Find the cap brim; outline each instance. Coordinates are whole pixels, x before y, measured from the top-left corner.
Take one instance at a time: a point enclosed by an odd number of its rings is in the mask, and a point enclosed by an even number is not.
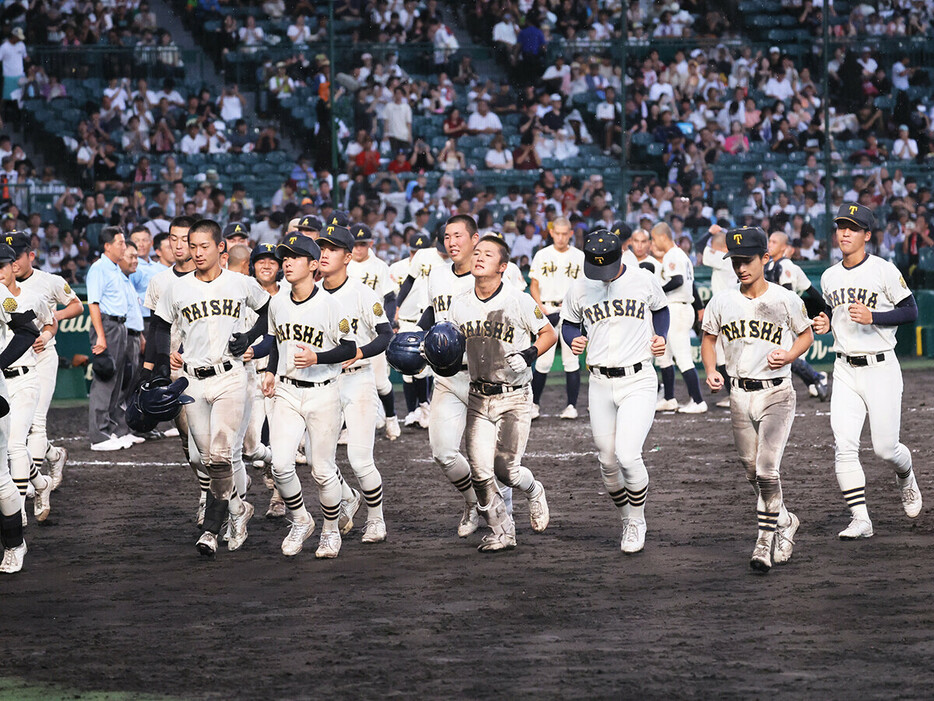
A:
[[[311,253],[301,249],[294,248],[287,244],[281,243],[277,245],[276,252],[276,257],[280,259],[284,257],[284,252],[289,252],[299,256],[319,260]]]
[[[754,250],[745,250],[727,251],[724,255],[725,258],[740,257],[744,257],[751,258],[756,256],[760,256],[766,253],[768,249],[758,249]]]
[[[321,244],[326,244],[349,251],[351,250],[342,242],[334,239],[325,234],[320,234],[316,240],[320,248]]]
[[[0,258],[0,265],[12,264],[15,260],[15,258],[1,257]]]
[[[832,221],[835,225],[839,222],[848,222],[853,224],[860,229],[866,229],[871,228],[864,223],[859,222],[849,217],[837,217]]]
[[[597,265],[585,260],[584,267],[584,274],[588,279],[602,281],[608,281],[614,279],[619,273],[621,263],[621,259],[615,262],[607,265]]]

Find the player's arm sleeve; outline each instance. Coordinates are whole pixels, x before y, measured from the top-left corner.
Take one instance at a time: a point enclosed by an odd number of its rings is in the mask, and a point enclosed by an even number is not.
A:
[[[883,326],[894,326],[914,322],[918,316],[918,309],[913,295],[909,293],[909,295],[898,302],[893,310],[881,312],[872,312],[872,321],[874,325]]]
[[[341,339],[339,343],[335,348],[325,351],[316,354],[317,360],[317,364],[321,365],[326,364],[334,364],[341,363],[354,357],[357,350],[355,342],[351,339]],[[390,327],[389,335],[392,335]]]
[[[265,372],[273,373],[274,375],[278,373],[279,359],[279,355],[278,342],[274,342],[270,348]]]
[[[572,322],[564,319],[561,328],[562,337],[565,343],[570,346],[575,339],[583,335],[580,322]]]
[[[808,316],[808,312],[805,304],[796,294],[795,297],[789,298],[788,311],[788,319],[789,325],[796,335],[800,335],[811,328],[811,322]]]
[[[386,322],[378,323],[376,327],[377,336],[367,344],[360,347],[363,358],[367,358],[372,357],[381,353],[388,347],[393,335],[392,329],[390,324]]]
[[[668,281],[663,287],[663,289],[666,293],[674,290],[680,287],[684,284],[684,279],[683,275],[678,274],[671,277]]]
[[[30,310],[25,312],[11,313],[7,324],[12,332],[12,338],[0,355],[0,368],[5,369],[11,365],[30,349],[34,341],[39,335],[39,331],[34,322],[36,314]]]
[[[825,304],[823,298],[813,285],[805,290],[802,294],[802,298],[809,316],[815,316],[825,310]]]
[[[153,365],[152,371],[145,369],[141,370],[140,377],[142,381],[148,380],[151,375],[163,376],[168,374],[170,349],[171,345],[171,324],[160,315],[155,313],[151,316],[149,337],[146,344],[145,363]]]
[[[256,359],[267,357],[270,353],[271,349],[276,343],[275,337],[271,334],[266,334],[257,343],[252,346],[253,350],[253,358]]]
[[[704,304],[700,297],[698,289],[696,284],[692,284],[693,301],[692,306],[696,313],[704,309]]]
[[[397,299],[395,291],[392,290],[385,294],[383,299],[385,312],[388,319],[392,320],[395,318],[395,314],[397,307]]]
[[[423,312],[418,322],[419,328],[426,331],[430,329],[435,324],[435,315],[433,306],[429,305]]]
[[[247,337],[251,346],[260,336],[266,335],[268,328],[268,309],[270,300],[268,296],[265,302],[260,308],[256,309],[257,315],[257,319],[253,326],[246,332]]]
[[[399,307],[403,304],[405,299],[411,291],[412,288],[415,282],[415,278],[410,274],[405,279],[400,286],[399,292],[396,298],[396,306]]]
[[[653,329],[656,335],[660,336],[667,339],[670,323],[670,313],[668,307],[666,306],[652,312],[652,319]]]

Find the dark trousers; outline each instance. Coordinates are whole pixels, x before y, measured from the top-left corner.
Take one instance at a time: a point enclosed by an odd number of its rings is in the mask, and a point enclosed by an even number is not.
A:
[[[107,349],[114,361],[116,369],[113,377],[105,381],[93,374],[89,395],[89,439],[92,444],[108,440],[112,434],[123,435],[128,433],[123,412],[120,408],[121,392],[127,356],[127,330],[124,324],[104,318],[102,322],[107,344]],[[89,331],[91,347],[97,344],[97,334],[92,324]]]

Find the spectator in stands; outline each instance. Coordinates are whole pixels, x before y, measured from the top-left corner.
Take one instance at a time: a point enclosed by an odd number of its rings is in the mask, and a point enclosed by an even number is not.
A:
[[[3,77],[3,99],[6,104],[14,99],[12,94],[20,89],[19,82],[25,75],[25,63],[29,60],[25,43],[25,35],[22,27],[14,27],[5,41],[0,46],[0,63],[2,63]]]
[[[427,39],[433,43],[435,48],[434,57],[434,62],[437,70],[443,70],[447,71],[451,69],[450,62],[453,55],[460,48],[459,43],[453,33],[447,26],[442,23],[438,17],[433,17],[428,21]]]
[[[165,119],[160,119],[156,127],[155,132],[150,140],[151,150],[156,153],[169,153],[174,151],[176,146],[175,138],[173,133]]]
[[[622,106],[616,98],[615,88],[607,87],[604,94],[605,98],[596,106],[595,115],[597,130],[603,149],[603,154],[608,155],[612,152],[618,153],[621,149],[619,142],[622,132]]]
[[[908,160],[915,159],[918,155],[919,151],[917,141],[909,137],[909,129],[907,125],[903,124],[898,127],[898,135],[892,146],[892,157],[901,160]]]
[[[226,123],[235,122],[243,117],[243,108],[246,107],[246,99],[240,92],[237,83],[231,83],[225,87],[223,92],[217,102],[217,108],[221,119]]]
[[[310,29],[306,24],[305,15],[299,14],[294,20],[287,30],[287,36],[293,44],[309,44],[312,40],[312,33]]]
[[[253,147],[254,152],[262,154],[280,150],[280,141],[277,135],[276,129],[274,125],[268,124],[260,133]]]
[[[482,99],[477,102],[477,111],[471,114],[468,120],[467,127],[470,134],[501,134],[503,130],[503,126],[499,117],[489,109],[489,101]]]
[[[411,170],[415,172],[423,172],[432,170],[434,168],[436,161],[428,145],[423,139],[419,138],[415,142],[412,150],[407,159],[411,165]]]
[[[723,145],[723,150],[731,155],[735,155],[741,152],[745,153],[749,151],[749,140],[745,133],[743,126],[739,121],[733,121],[730,126],[730,136],[725,139]],[[709,130],[705,129],[706,137],[714,140]],[[716,145],[714,141],[708,148],[715,149]],[[705,162],[711,162],[707,157],[705,152]]]
[[[287,71],[288,67],[287,62],[281,61],[276,64],[276,74],[269,78],[268,87],[270,94],[280,100],[289,97],[293,95],[297,86],[294,80],[289,76]]]
[[[538,170],[541,166],[541,160],[535,147],[534,132],[528,132],[523,135],[520,145],[513,151],[513,161],[516,170]],[[537,133],[540,135],[540,129]]]
[[[384,108],[384,132],[390,143],[390,147],[393,152],[410,149],[413,141],[412,125],[413,113],[408,103],[405,88],[398,86],[393,89],[393,101]]]
[[[201,153],[206,153],[208,148],[208,140],[202,131],[197,120],[190,119],[187,123],[186,127],[187,133],[181,140],[180,149],[181,153],[187,155],[193,155]]]
[[[257,51],[259,46],[263,44],[265,37],[264,30],[256,24],[255,17],[251,15],[247,17],[245,25],[239,29],[240,50],[251,55]]]
[[[493,28],[492,38],[494,47],[504,61],[511,65],[515,65],[517,54],[517,47],[519,28],[515,22],[510,12],[505,12],[500,20]]]
[[[487,168],[494,170],[513,170],[513,159],[512,154],[509,150],[505,148],[505,142],[501,134],[497,134],[490,143],[490,148],[487,152],[484,161]]]
[[[464,154],[457,150],[456,142],[453,138],[449,138],[439,154],[437,159],[440,169],[446,172],[466,170],[466,160]]]
[[[531,82],[529,78],[533,80],[544,73],[544,60],[547,41],[544,34],[538,25],[538,16],[530,14],[526,16],[525,27],[517,34],[518,54],[518,64],[519,70],[516,76],[519,80],[525,83]]]
[[[462,117],[460,111],[457,107],[451,107],[447,117],[444,121],[442,128],[444,135],[456,141],[460,137],[468,132],[468,124]]]

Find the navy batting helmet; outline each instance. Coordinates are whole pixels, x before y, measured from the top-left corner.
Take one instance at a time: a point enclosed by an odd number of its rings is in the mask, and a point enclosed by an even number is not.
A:
[[[172,420],[178,416],[182,405],[189,404],[195,400],[191,397],[183,394],[188,385],[188,380],[184,377],[172,382],[167,378],[156,378],[142,385],[138,393],[138,405],[144,415],[155,418],[157,422]]]
[[[147,433],[155,429],[159,422],[157,417],[146,415],[140,407],[139,402],[140,392],[135,392],[127,400],[125,415],[125,421],[127,425],[133,432],[138,434]]]
[[[435,373],[441,376],[448,377],[455,375],[461,370],[463,363],[463,357],[466,347],[466,338],[460,328],[451,322],[446,321],[435,324],[425,335],[423,347],[425,356]]]
[[[386,357],[389,364],[396,370],[404,375],[415,375],[421,372],[425,367],[427,362],[420,352],[420,348],[425,336],[425,331],[404,331],[394,335],[386,351]]]

